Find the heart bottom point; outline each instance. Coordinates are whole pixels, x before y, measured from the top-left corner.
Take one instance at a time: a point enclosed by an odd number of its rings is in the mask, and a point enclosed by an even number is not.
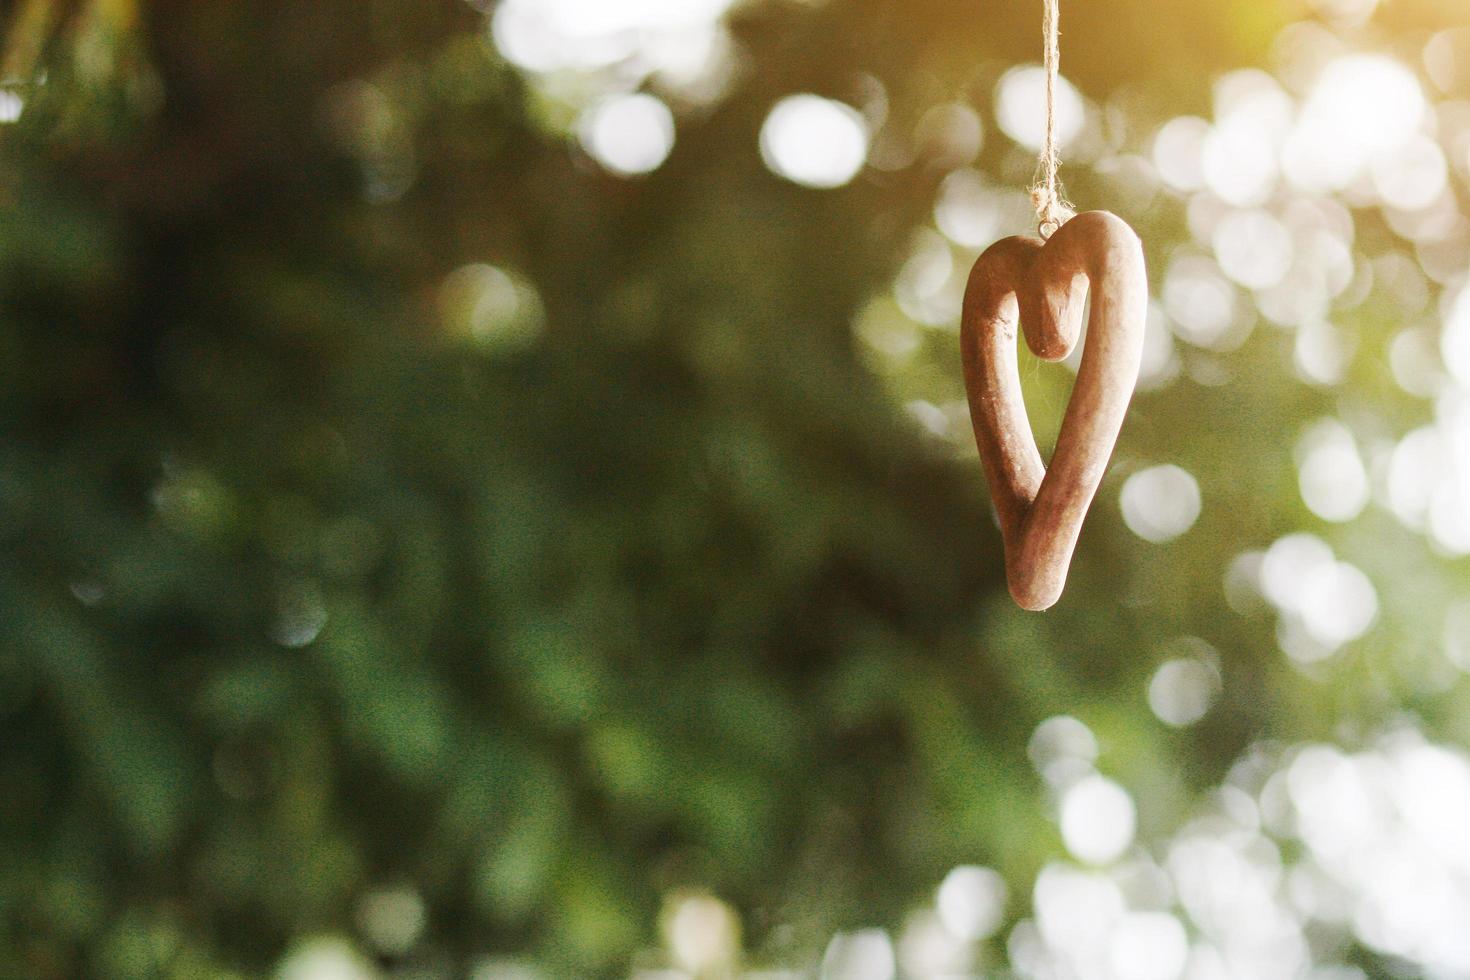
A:
[[[1028,611],[1043,611],[1054,605],[1060,598],[1063,582],[1052,583],[1033,579],[1026,581],[1008,581],[1009,591],[1014,601],[1022,608]]]

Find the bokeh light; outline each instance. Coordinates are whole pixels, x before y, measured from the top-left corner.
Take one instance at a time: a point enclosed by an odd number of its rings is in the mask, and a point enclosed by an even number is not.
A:
[[[1202,505],[1198,484],[1188,472],[1171,463],[1141,470],[1129,476],[1123,486],[1120,497],[1123,518],[1129,529],[1145,540],[1155,543],[1165,543],[1187,532],[1199,517]]]
[[[1290,268],[1293,257],[1293,245],[1291,237],[1284,225],[1267,212],[1259,210],[1243,210],[1229,213],[1216,224],[1213,236],[1214,253],[1222,273],[1242,286],[1252,289],[1264,289],[1280,283]]]
[[[1025,192],[993,186],[977,171],[962,168],[949,173],[943,181],[935,206],[935,223],[939,230],[956,245],[974,249],[982,249],[1001,236],[1004,230],[1024,223],[1031,215],[1031,205]]]
[[[1171,914],[1159,912],[1132,912],[1123,916],[1117,925],[1117,932],[1110,946],[1108,963],[1112,975],[1120,980],[1174,980],[1182,975],[1189,952],[1188,939],[1183,925]]]
[[[711,50],[711,37],[721,30],[720,21],[732,0],[507,0],[495,6],[492,21],[493,36],[500,52],[513,63],[531,71],[546,72],[573,69],[585,71],[633,62],[647,72],[663,66],[670,57],[679,58],[678,47],[706,53]]]
[[[455,270],[445,278],[440,291],[440,312],[446,330],[450,335],[463,337],[492,351],[514,352],[535,343],[543,326],[544,310],[538,293],[529,282],[498,267],[482,263],[474,263]]]
[[[1259,71],[1243,71],[1227,76],[1216,83],[1215,100],[1216,118],[1201,147],[1201,169],[1204,182],[1222,201],[1240,207],[1251,207],[1266,203],[1275,188],[1279,171],[1279,145],[1286,137],[1292,110],[1290,100],[1271,77]]]
[[[674,146],[675,128],[673,116],[667,106],[658,99],[644,92],[610,98],[590,108],[579,126],[581,143],[589,154],[610,171],[624,176],[649,173],[663,164]]]
[[[1369,578],[1352,563],[1335,560],[1331,547],[1312,534],[1298,533],[1280,538],[1267,549],[1261,568],[1261,586],[1264,594],[1282,613],[1277,637],[1284,651],[1296,662],[1311,663],[1335,654],[1343,644],[1361,637],[1376,620],[1378,611],[1377,591]]]
[[[277,980],[377,980],[378,972],[368,957],[348,940],[340,937],[319,937],[302,941],[284,957],[276,974]]]
[[[16,123],[20,118],[24,108],[24,100],[17,92],[0,89],[0,124]]]
[[[741,946],[741,933],[739,921],[733,910],[718,898],[703,894],[679,894],[668,898],[660,921],[665,942],[676,964],[694,975],[700,975],[726,968],[737,959]]]
[[[1028,744],[1028,756],[1045,779],[1053,785],[1065,785],[1090,772],[1100,750],[1095,735],[1084,723],[1074,717],[1062,715],[1047,719],[1036,727]]]
[[[1230,350],[1238,347],[1245,337],[1240,327],[1236,291],[1221,274],[1216,263],[1203,256],[1184,255],[1174,260],[1166,270],[1163,289],[1163,304],[1179,338],[1199,347],[1218,350]]]
[[[1325,68],[1306,100],[1284,148],[1283,160],[1288,178],[1303,190],[1320,192],[1344,189],[1366,172],[1377,156],[1399,152],[1412,141],[1424,118],[1426,104],[1421,86],[1413,74],[1395,59],[1375,54],[1355,54],[1336,59]]]
[[[1186,727],[1199,721],[1209,710],[1221,686],[1219,670],[1212,660],[1198,655],[1170,659],[1161,664],[1150,679],[1147,690],[1147,700],[1152,711],[1160,720],[1173,727]],[[1209,655],[1213,653],[1203,641],[1198,641]]]
[[[363,896],[357,904],[355,917],[360,930],[376,950],[387,956],[403,956],[411,950],[424,931],[427,924],[427,910],[423,899],[415,890],[408,888],[393,888],[374,891]]]
[[[887,932],[880,929],[867,929],[849,933],[840,933],[832,938],[822,959],[819,980],[895,980],[897,966],[894,946]]]
[[[1303,501],[1314,514],[1328,521],[1345,522],[1356,518],[1368,503],[1369,493],[1368,475],[1351,432],[1336,419],[1323,419],[1309,428],[1298,443],[1299,485]]]
[[[1000,78],[995,89],[995,112],[997,124],[1009,138],[1030,150],[1039,150],[1044,140],[1045,96],[1046,75],[1042,67],[1033,65],[1011,69]],[[1079,91],[1064,77],[1057,77],[1055,116],[1058,146],[1064,150],[1078,137],[1084,125],[1085,107]]]
[[[1210,132],[1209,121],[1195,116],[1181,116],[1166,122],[1155,134],[1152,149],[1152,159],[1162,180],[1176,191],[1186,192],[1200,189],[1205,185],[1202,160],[1204,144]]]
[[[867,123],[858,111],[843,103],[808,94],[785,97],[772,108],[761,129],[760,144],[763,159],[773,172],[795,183],[814,188],[828,189],[839,187],[851,181],[861,169],[867,157],[869,137]]]
[[[1115,783],[1099,775],[1091,775],[1081,779],[1065,790],[1062,798],[1060,816],[1060,830],[1068,851],[1080,860],[1097,864],[1105,864],[1118,858],[1132,842],[1136,823],[1135,805],[1128,793]]]
[[[954,936],[967,941],[982,940],[994,934],[1002,926],[1007,898],[1007,889],[1003,878],[992,869],[975,866],[960,866],[951,870],[940,884],[936,897],[936,909],[943,924]]]

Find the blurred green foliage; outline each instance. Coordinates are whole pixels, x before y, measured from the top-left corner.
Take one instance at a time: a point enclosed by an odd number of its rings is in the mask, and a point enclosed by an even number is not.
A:
[[[483,13],[449,0],[215,0],[1,5],[23,116],[0,135],[0,778],[0,975],[44,978],[245,975],[268,971],[296,936],[350,931],[364,890],[407,883],[428,905],[425,940],[395,966],[453,974],[482,953],[526,953],[560,977],[618,972],[652,940],[661,898],[679,887],[709,888],[743,912],[752,963],[808,962],[837,927],[895,922],[956,863],[991,864],[1021,890],[1060,845],[1025,749],[1039,720],[1071,712],[1097,731],[1109,767],[1141,800],[1142,835],[1165,833],[1253,739],[1321,737],[1412,705],[1463,738],[1463,686],[1425,693],[1393,671],[1393,652],[1416,639],[1415,606],[1453,587],[1417,538],[1379,513],[1342,533],[1409,586],[1383,593],[1385,633],[1326,686],[1284,666],[1267,617],[1228,607],[1220,581],[1233,555],[1312,521],[1296,497],[1289,445],[1304,420],[1376,399],[1411,421],[1421,409],[1373,386],[1329,392],[1289,380],[1290,339],[1261,335],[1231,358],[1232,385],[1181,384],[1140,398],[1119,450],[1120,474],[1148,459],[1179,462],[1206,488],[1202,523],[1176,545],[1141,546],[1116,516],[1117,473],[1104,486],[1062,606],[1043,617],[1010,608],[979,465],[939,449],[916,429],[854,345],[852,319],[893,278],[945,172],[923,161],[822,194],[779,181],[762,165],[755,137],[769,104],[793,90],[848,97],[867,72],[884,82],[894,127],[911,127],[936,100],[986,104],[998,73],[1036,50],[1032,5],[909,0],[750,4],[734,20],[747,69],[718,107],[682,118],[674,156],[647,180],[609,177],[568,146],[565,115],[488,44]],[[1067,75],[1096,99],[1120,91],[1142,121],[1207,110],[1211,75],[1262,59],[1286,12],[1261,0],[1196,5],[1120,0],[1068,8]],[[1142,695],[1169,639],[1200,634],[1224,651],[1222,704],[1187,733],[1161,727]],[[1186,233],[1176,208],[1130,213],[1158,266]],[[1031,159],[995,135],[979,163],[996,181],[1025,184]],[[1058,418],[1066,380],[1032,373],[1042,430]],[[932,384],[958,385],[957,356],[939,335]],[[481,300],[493,290],[508,314],[487,334]],[[1108,188],[1078,175],[1073,196],[1091,203]],[[1387,337],[1368,309],[1365,350]]]

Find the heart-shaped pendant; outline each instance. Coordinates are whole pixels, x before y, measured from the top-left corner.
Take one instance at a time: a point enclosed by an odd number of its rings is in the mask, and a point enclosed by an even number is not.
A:
[[[1032,611],[1048,608],[1060,597],[1076,541],[1118,435],[1139,372],[1148,301],[1148,288],[1141,242],[1129,226],[1111,212],[1093,211],[1075,215],[1046,240],[1018,235],[994,243],[978,258],[971,272],[964,297],[961,331],[962,356],[972,424],[1002,533],[1009,589],[1017,604]],[[1081,363],[1049,467],[1043,464],[1026,413],[1017,366],[1017,324],[1036,356],[1053,361],[1065,358],[1077,342],[1085,303],[1090,297],[1090,313]]]

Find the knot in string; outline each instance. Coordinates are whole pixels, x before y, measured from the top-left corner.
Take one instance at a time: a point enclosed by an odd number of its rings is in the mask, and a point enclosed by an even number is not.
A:
[[[1075,210],[1065,198],[1054,178],[1049,182],[1038,182],[1031,190],[1031,200],[1038,217],[1038,230],[1041,237],[1046,240],[1059,228],[1075,215]]]
[[[1045,85],[1045,123],[1044,138],[1031,191],[1031,198],[1038,217],[1038,230],[1042,238],[1046,239],[1075,214],[1058,179],[1060,160],[1057,149],[1055,95],[1059,69],[1059,0],[1043,0],[1044,12],[1043,30]]]

